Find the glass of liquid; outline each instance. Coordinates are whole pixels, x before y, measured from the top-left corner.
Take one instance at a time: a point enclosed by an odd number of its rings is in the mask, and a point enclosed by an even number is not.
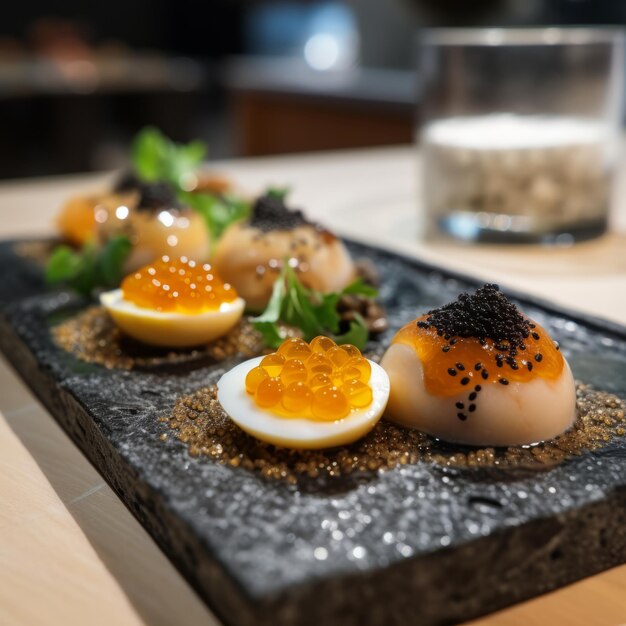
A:
[[[427,234],[445,234],[461,240],[506,243],[524,242],[566,244],[600,235],[607,230],[613,177],[621,143],[624,85],[624,34],[619,28],[517,28],[513,29],[436,29],[422,32],[418,49],[422,96],[418,134],[421,150],[422,191]]]

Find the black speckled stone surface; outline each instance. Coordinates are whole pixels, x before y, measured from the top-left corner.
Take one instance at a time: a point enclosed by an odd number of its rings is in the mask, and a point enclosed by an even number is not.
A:
[[[522,474],[499,471],[453,470],[422,463],[330,486],[312,485],[301,491],[240,469],[221,466],[206,458],[190,458],[183,444],[171,437],[165,443],[158,438],[166,429],[156,418],[167,413],[178,396],[216,381],[233,362],[176,371],[112,371],[78,361],[54,346],[48,329],[55,319],[82,303],[66,293],[46,292],[38,267],[15,254],[10,242],[0,244],[0,346],[13,365],[180,570],[225,623],[239,626],[291,624],[449,624],[484,614],[626,561],[626,441],[614,440],[605,448],[573,459],[549,471]],[[578,378],[626,398],[626,328],[570,313],[518,296],[519,304],[559,341]],[[382,298],[390,314],[391,330],[381,340],[386,343],[398,327],[421,312],[452,299],[462,290],[475,287],[473,280],[357,244],[350,244],[354,255],[372,259],[383,274]]]

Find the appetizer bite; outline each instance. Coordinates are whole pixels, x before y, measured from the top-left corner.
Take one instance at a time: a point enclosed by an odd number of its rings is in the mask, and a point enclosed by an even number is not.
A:
[[[355,279],[355,266],[343,243],[330,232],[307,220],[301,211],[287,208],[282,197],[268,194],[257,199],[247,220],[233,224],[226,230],[217,245],[213,262],[218,272],[238,290],[251,310],[261,310],[269,301],[274,283],[285,261],[294,268],[304,286],[323,293],[339,291]]]
[[[197,263],[184,257],[174,260],[164,255],[159,261],[138,270],[125,278],[119,289],[103,293],[99,299],[119,328],[128,335],[150,345],[173,347],[188,347],[210,342],[231,330],[241,318],[245,304],[233,287],[222,281],[209,264]]]
[[[132,147],[132,169],[121,176],[110,189],[92,195],[73,198],[62,209],[57,219],[57,227],[65,243],[54,250],[48,262],[47,277],[50,283],[63,282],[88,296],[96,288],[118,286],[123,275],[165,255],[184,256],[203,262],[210,259],[212,243],[227,225],[246,216],[250,208],[249,201],[232,196],[229,183],[222,177],[214,177],[198,172],[207,149],[202,143],[174,144],[155,129],[147,128],[138,135]]]
[[[281,446],[299,449],[320,449],[351,443],[368,433],[376,424],[384,411],[389,395],[389,378],[381,367],[363,357],[358,349],[351,345],[338,345],[328,337],[320,336],[308,343],[298,338],[287,339],[275,353],[246,361],[222,376],[218,383],[217,397],[223,409],[240,428],[259,440]]]
[[[169,183],[162,182],[140,183],[119,193],[112,194],[99,201],[94,210],[96,224],[94,238],[98,245],[103,245],[118,235],[127,237],[131,244],[131,252],[124,264],[124,272],[130,272],[165,255],[187,256],[201,262],[208,260],[211,242],[209,232],[201,215],[179,200],[174,189]]]
[[[569,365],[545,329],[526,317],[493,285],[488,284],[473,294],[463,294],[454,302],[434,310],[404,326],[396,335],[381,362],[391,381],[391,392],[386,418],[405,426],[415,428],[446,441],[470,445],[511,446],[534,443],[556,437],[571,427],[576,418],[576,394],[574,381]]]

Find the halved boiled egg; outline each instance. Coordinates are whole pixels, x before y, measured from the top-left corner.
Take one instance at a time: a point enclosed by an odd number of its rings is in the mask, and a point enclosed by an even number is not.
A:
[[[208,264],[198,264],[184,257],[174,261],[165,255],[159,261],[138,270],[124,279],[120,289],[104,293],[100,297],[101,302],[121,330],[130,336],[148,344],[167,347],[188,347],[207,343],[225,334],[235,326],[242,316],[245,303],[231,286],[220,279]]]
[[[576,397],[574,381],[569,365],[545,329],[526,317],[492,285],[487,285],[472,295],[464,294],[458,300],[409,323],[397,333],[381,362],[390,377],[392,388],[386,418],[450,442],[473,445],[503,446],[529,444],[556,437],[572,426],[576,416]]]
[[[316,337],[310,344],[300,339],[287,339],[275,353],[246,361],[224,374],[218,383],[218,399],[225,411],[238,426],[257,439],[279,446],[300,449],[320,449],[351,443],[368,433],[381,418],[389,396],[389,378],[380,366],[364,358],[356,347],[351,345],[338,346],[328,337]]]

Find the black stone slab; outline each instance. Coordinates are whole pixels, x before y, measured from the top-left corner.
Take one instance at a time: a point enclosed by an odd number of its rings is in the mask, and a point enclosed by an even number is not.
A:
[[[48,327],[64,313],[85,303],[66,293],[46,292],[37,265],[16,255],[10,242],[0,244],[0,345],[7,358],[198,592],[226,624],[444,624],[465,620],[533,596],[626,561],[626,442],[618,440],[545,472],[520,474],[501,471],[454,470],[421,463],[354,480],[298,490],[238,468],[223,467],[206,458],[190,458],[183,444],[173,438],[160,442],[164,427],[156,418],[167,413],[178,396],[214,382],[233,362],[181,371],[112,371],[79,361],[54,346]],[[558,339],[578,378],[626,398],[626,329],[518,296],[519,303]],[[391,329],[381,340],[386,343],[398,327],[424,310],[453,299],[460,291],[477,286],[476,281],[353,242],[350,246],[355,257],[369,257],[383,275],[382,298],[390,314]]]

